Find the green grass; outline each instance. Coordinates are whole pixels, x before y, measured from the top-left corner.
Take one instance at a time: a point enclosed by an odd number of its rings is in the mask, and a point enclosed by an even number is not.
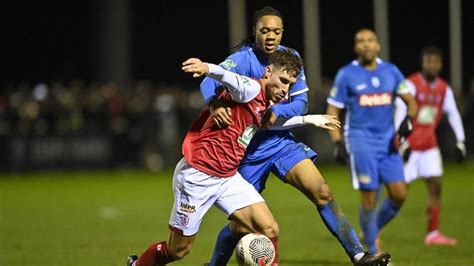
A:
[[[156,174],[144,171],[126,170],[127,171],[63,171],[0,175],[0,266],[22,265],[123,265],[127,254],[140,253],[153,241],[164,240],[168,237],[167,225],[172,201],[170,172]],[[416,182],[410,188],[408,200],[398,217],[389,224],[383,234],[383,247],[392,253],[394,265],[474,265],[474,204],[474,163],[446,166],[443,182],[443,195],[442,228],[444,232],[458,238],[458,245],[454,247],[425,247],[423,243],[426,221],[425,212],[426,190],[422,182]],[[323,225],[314,207],[297,191],[271,177],[264,195],[280,225],[281,233],[280,239],[281,265],[350,265],[344,251]],[[330,185],[337,200],[354,226],[358,228],[357,212],[359,201],[358,192],[351,189],[347,169],[336,166],[321,166],[320,169]],[[201,265],[208,260],[218,231],[227,220],[217,209],[212,209],[205,218],[191,254],[176,265]]]

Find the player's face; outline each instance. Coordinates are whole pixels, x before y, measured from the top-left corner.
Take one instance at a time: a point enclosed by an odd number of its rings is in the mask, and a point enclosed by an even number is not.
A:
[[[372,31],[368,30],[362,30],[356,34],[355,39],[355,43],[354,50],[360,59],[367,62],[370,62],[375,60],[380,49],[380,46],[377,39],[376,35]]]
[[[264,78],[267,79],[265,86],[266,92],[266,98],[274,103],[280,102],[282,100],[287,96],[290,86],[296,82],[296,76],[290,75],[287,71],[283,71],[272,66],[266,66]]]
[[[273,53],[277,48],[280,44],[282,37],[283,29],[282,20],[277,16],[267,15],[269,16],[262,16],[257,22],[254,29],[255,40],[255,44],[258,49],[267,55]]]
[[[438,76],[442,68],[442,59],[437,55],[432,54],[428,54],[423,56],[422,57],[422,70],[425,74],[426,76],[434,78]]]

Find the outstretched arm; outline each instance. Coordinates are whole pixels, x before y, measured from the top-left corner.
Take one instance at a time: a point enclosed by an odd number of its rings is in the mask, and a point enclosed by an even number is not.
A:
[[[198,77],[205,75],[225,85],[229,91],[233,100],[237,102],[243,103],[248,102],[257,96],[261,89],[260,84],[256,81],[244,76],[241,76],[235,73],[225,70],[220,67],[216,65],[202,62],[200,59],[195,58],[191,58],[183,62],[182,68],[184,72],[193,74],[193,77]]]
[[[313,114],[302,116],[295,116],[289,119],[285,118],[278,118],[274,124],[268,130],[282,130],[307,125],[311,125],[332,131],[335,128],[340,128],[341,124],[339,120],[337,120],[334,116]]]

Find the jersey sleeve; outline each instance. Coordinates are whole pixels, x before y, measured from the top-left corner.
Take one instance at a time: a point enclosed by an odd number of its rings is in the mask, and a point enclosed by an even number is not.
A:
[[[207,105],[213,99],[217,96],[217,93],[219,90],[223,85],[219,82],[209,77],[207,77],[201,82],[200,86],[200,90],[203,97]],[[237,62],[236,64],[238,58],[237,58],[236,54],[233,54],[228,57],[223,62],[219,64],[219,66],[228,71],[230,71],[236,73],[242,73],[236,68],[238,67]]]
[[[349,86],[348,85],[344,74],[344,70],[340,70],[337,74],[334,83],[333,87],[331,89],[328,99],[327,98],[327,103],[332,105],[338,108],[343,109],[347,100],[348,90]]]
[[[295,116],[303,115],[307,113],[308,109],[308,99],[307,92],[303,92],[305,93],[295,95],[290,97],[290,102],[286,103],[278,104],[271,106],[270,108],[275,114],[278,118],[289,118]]]
[[[240,103],[245,103],[250,101],[256,97],[261,91],[261,86],[259,82],[250,78],[243,76],[237,74],[226,70],[216,65],[208,63],[209,69],[209,73],[206,75],[224,85],[229,92],[233,100]]]
[[[307,86],[305,74],[304,67],[303,67],[300,72],[295,83],[291,86],[289,94],[292,97],[300,94],[307,93],[309,90],[308,86]]]
[[[401,94],[410,93],[414,96],[414,92],[410,91],[410,88],[405,84],[407,84],[407,80],[405,80],[404,76],[398,68],[399,67],[397,67],[393,65],[393,73],[395,80],[395,84],[397,84],[396,88],[395,89],[396,94]]]
[[[454,132],[456,137],[457,142],[463,141],[461,142],[465,141],[465,137],[464,130],[461,117],[457,108],[452,89],[448,86],[445,97],[443,105],[443,112],[445,112],[450,125]]]

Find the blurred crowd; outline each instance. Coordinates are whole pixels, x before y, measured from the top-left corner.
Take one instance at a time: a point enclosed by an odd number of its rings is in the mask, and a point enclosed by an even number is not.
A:
[[[192,90],[181,86],[159,85],[146,81],[138,81],[129,89],[120,88],[113,83],[85,85],[82,81],[73,81],[67,84],[60,82],[43,83],[32,85],[26,84],[8,87],[0,91],[0,145],[6,151],[0,163],[11,164],[12,160],[7,158],[14,154],[25,157],[32,152],[28,149],[21,154],[17,151],[18,147],[12,144],[14,139],[24,140],[22,146],[32,146],[29,140],[33,139],[37,141],[52,136],[59,138],[66,144],[71,141],[96,136],[100,136],[109,142],[112,165],[143,165],[153,170],[157,170],[174,164],[180,158],[180,143],[193,120],[205,106],[199,90]],[[463,117],[466,133],[468,151],[473,152],[474,98],[474,80],[468,97],[459,97],[458,105]],[[332,84],[331,80],[325,79],[320,90],[316,90],[310,105],[310,113],[324,113],[326,109],[326,98]],[[297,136],[308,143],[314,143],[315,131],[306,130]],[[441,126],[442,134],[451,134],[448,126]],[[322,143],[317,143],[319,151],[330,150],[330,147],[321,147]],[[450,145],[447,140],[440,138],[441,145]],[[43,153],[39,152],[36,157],[44,157]],[[23,164],[28,164],[32,161],[25,160]],[[63,154],[70,151],[62,149]],[[20,163],[17,168],[23,168]],[[43,146],[51,145],[46,142]]]
[[[93,84],[87,87],[82,81],[73,81],[68,84],[57,82],[49,84],[42,83],[32,86],[27,84],[3,89],[0,98],[0,135],[4,140],[14,138],[28,139],[54,136],[56,137],[76,139],[91,136],[105,136],[111,141],[113,160],[125,164],[133,164],[148,163],[150,168],[159,168],[169,160],[174,162],[179,145],[192,120],[203,107],[203,101],[198,90],[192,91],[177,86],[159,85],[144,81],[138,82],[130,89],[119,88],[114,83],[100,84]]]

